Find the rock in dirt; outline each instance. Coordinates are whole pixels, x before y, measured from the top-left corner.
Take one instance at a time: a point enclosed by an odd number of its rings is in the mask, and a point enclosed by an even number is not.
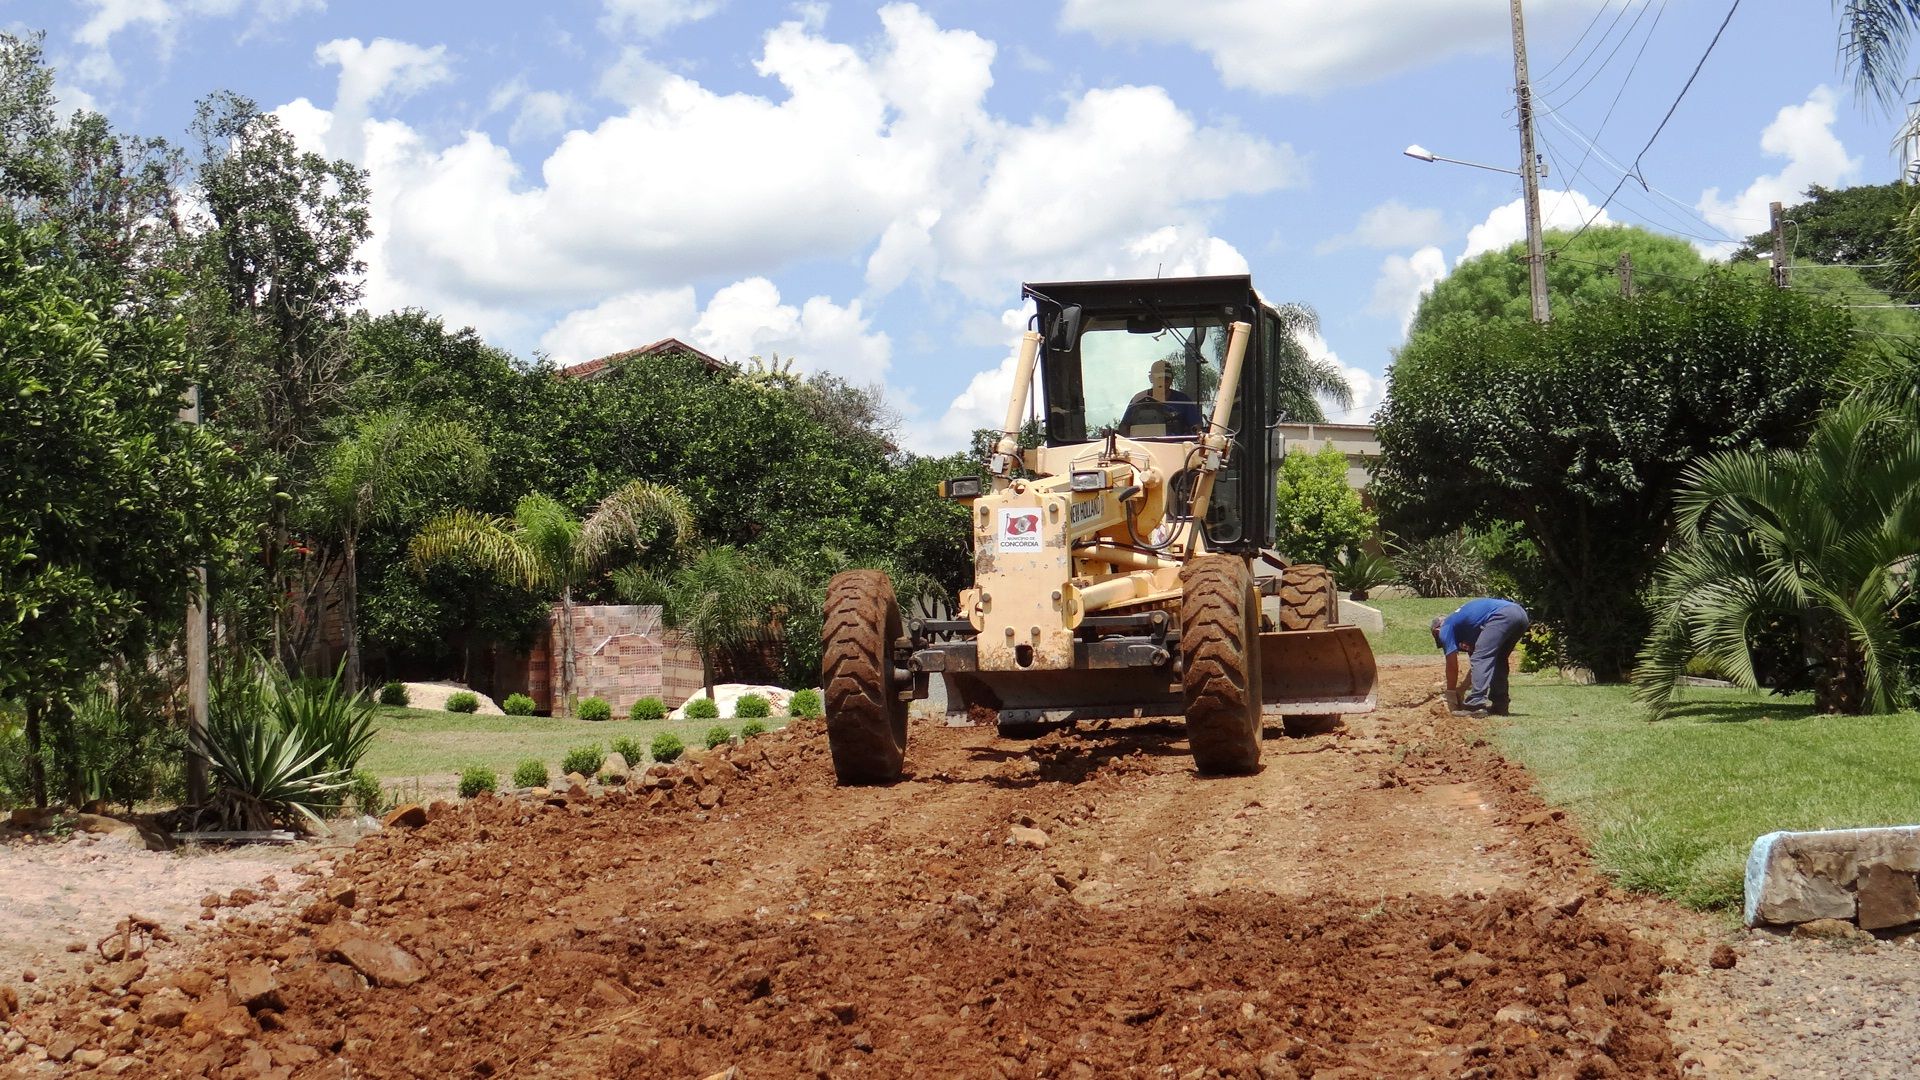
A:
[[[18,1010],[19,1002],[17,993],[11,986],[0,986],[0,1020],[5,1020],[11,1017]]]
[[[1869,941],[1873,940],[1872,936],[1847,921],[1839,919],[1816,919],[1797,925],[1791,932],[1792,937],[1802,939],[1838,941],[1861,940]]]
[[[599,774],[615,782],[622,782],[630,775],[630,766],[623,754],[615,751],[607,755]]]
[[[1709,966],[1716,970],[1731,970],[1737,965],[1737,955],[1730,945],[1722,943],[1714,948],[1709,959]]]
[[[1038,849],[1043,849],[1047,847],[1049,842],[1049,836],[1045,831],[1022,825],[1015,825],[1009,829],[1009,842],[1016,846]]]
[[[407,803],[395,808],[381,819],[382,826],[388,828],[396,827],[419,828],[428,823],[428,813],[425,807],[417,803]]]
[[[1804,923],[1818,919],[1853,919],[1857,913],[1856,890],[1875,866],[1883,866],[1913,881],[1920,868],[1920,825],[1808,832],[1774,832],[1756,839],[1747,863],[1744,917],[1747,925]],[[1895,884],[1891,878],[1883,878],[1889,889]]]
[[[406,987],[422,981],[429,973],[425,965],[410,952],[392,943],[368,937],[347,937],[332,948],[332,953],[377,985],[387,987]]]
[[[154,1027],[169,1028],[180,1026],[191,1005],[190,999],[178,988],[166,987],[142,998],[138,1014],[141,1021]]]
[[[230,964],[227,971],[229,993],[241,1004],[251,1010],[281,1007],[278,981],[265,964],[257,963]]]

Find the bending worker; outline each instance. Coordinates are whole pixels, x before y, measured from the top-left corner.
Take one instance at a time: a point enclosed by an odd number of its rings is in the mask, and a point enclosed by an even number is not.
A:
[[[1483,597],[1467,601],[1449,615],[1435,617],[1430,626],[1435,644],[1446,656],[1446,689],[1449,703],[1458,700],[1464,709],[1476,715],[1507,715],[1510,707],[1508,657],[1530,625],[1530,616],[1520,604],[1500,598]],[[1470,651],[1470,684],[1459,698],[1458,652]]]

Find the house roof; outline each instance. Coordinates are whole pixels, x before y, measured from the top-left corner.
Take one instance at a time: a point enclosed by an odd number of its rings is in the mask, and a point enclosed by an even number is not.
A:
[[[561,377],[579,379],[594,379],[602,376],[614,364],[634,358],[682,353],[698,359],[711,371],[719,371],[726,367],[725,363],[673,337],[668,337],[638,348],[622,351],[567,367],[559,368],[555,373]]]

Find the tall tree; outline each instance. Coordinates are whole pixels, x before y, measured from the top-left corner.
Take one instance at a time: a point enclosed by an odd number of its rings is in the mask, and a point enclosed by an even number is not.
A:
[[[575,590],[614,563],[644,552],[665,533],[677,544],[686,544],[694,529],[693,513],[686,497],[672,487],[634,479],[614,490],[583,520],[551,497],[535,494],[520,500],[511,519],[462,509],[434,519],[415,537],[410,550],[417,566],[461,557],[528,588],[558,589],[562,608],[562,698],[564,711],[571,714],[575,704],[575,684],[573,603]]]
[[[1920,556],[1920,409],[1894,407],[1867,394],[1848,400],[1823,417],[1805,449],[1715,454],[1689,467],[1677,499],[1678,541],[1661,559],[1651,597],[1656,619],[1635,671],[1636,697],[1657,712],[1666,712],[1691,656],[1703,656],[1744,687],[1759,686],[1751,651],[1756,629],[1772,618],[1794,628],[1814,678],[1816,707],[1824,712],[1887,712],[1896,709],[1903,669],[1899,606],[1914,595],[1911,577],[1902,568]]]
[[[359,549],[363,533],[371,526],[393,522],[442,495],[473,486],[486,467],[487,453],[472,431],[460,422],[421,419],[404,410],[385,410],[361,417],[349,434],[331,447],[310,508],[317,524],[340,542],[344,559],[342,607],[346,651],[345,680],[349,693],[360,690],[361,673]]]
[[[278,120],[246,99],[224,92],[201,101],[193,127],[199,146],[197,193],[203,208],[195,267],[194,344],[214,359],[206,419],[273,472],[281,492],[263,529],[260,552],[276,597],[292,596],[296,564],[287,560],[289,515],[305,480],[318,474],[328,423],[338,414],[351,370],[346,315],[361,296],[359,247],[369,234],[366,174],[351,164],[300,151]],[[275,652],[291,667],[299,662],[289,649],[287,604],[279,603],[271,617]]]
[[[1528,606],[1560,630],[1570,657],[1606,679],[1625,677],[1648,624],[1640,594],[1672,522],[1672,498],[1687,464],[1714,451],[1794,445],[1801,441],[1850,348],[1851,328],[1846,313],[1805,295],[1711,274],[1683,291],[1628,300],[1615,297],[1574,306],[1551,324],[1451,319],[1409,341],[1389,373],[1389,388],[1376,426],[1384,453],[1372,489],[1390,531],[1414,541],[1465,525],[1514,521],[1539,552],[1538,564],[1521,584]]]

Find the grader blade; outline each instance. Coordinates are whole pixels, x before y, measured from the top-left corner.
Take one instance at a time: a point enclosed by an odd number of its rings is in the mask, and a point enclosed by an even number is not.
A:
[[[1373,653],[1362,629],[1356,626],[1337,626],[1315,630],[1274,632],[1260,634],[1263,712],[1288,715],[1325,715],[1370,712],[1376,707],[1376,667]]]

